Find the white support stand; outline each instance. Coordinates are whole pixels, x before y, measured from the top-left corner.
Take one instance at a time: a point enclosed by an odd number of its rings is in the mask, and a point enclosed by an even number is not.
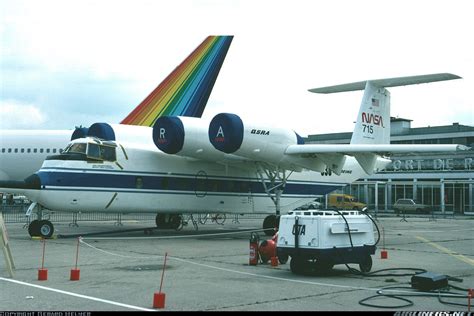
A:
[[[2,247],[6,263],[6,266],[10,276],[12,279],[14,276],[14,271],[15,267],[13,259],[10,248],[8,242],[8,236],[2,213],[0,211],[0,247]]]

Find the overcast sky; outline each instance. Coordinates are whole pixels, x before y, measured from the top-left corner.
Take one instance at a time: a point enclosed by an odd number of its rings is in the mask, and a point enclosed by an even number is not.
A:
[[[0,5],[0,46],[1,62],[0,129],[70,129],[80,125],[86,126],[99,121],[118,123],[136,106],[208,35],[235,35],[204,114],[209,119],[219,112],[234,112],[245,118],[255,116],[262,122],[262,128],[268,122],[293,129],[302,135],[352,131],[362,96],[362,91],[327,95],[321,95],[308,92],[310,88],[370,79],[448,72],[464,77],[458,80],[390,89],[392,106],[391,115],[412,119],[412,127],[446,125],[456,122],[474,126],[474,25],[472,1],[350,0],[200,0],[58,1],[47,0],[37,1],[1,0]]]

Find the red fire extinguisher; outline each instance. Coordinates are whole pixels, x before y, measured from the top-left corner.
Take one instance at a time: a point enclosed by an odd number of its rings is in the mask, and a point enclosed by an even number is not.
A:
[[[257,265],[258,263],[259,256],[258,249],[258,245],[259,239],[257,234],[255,233],[251,233],[250,240],[250,248],[249,265]]]

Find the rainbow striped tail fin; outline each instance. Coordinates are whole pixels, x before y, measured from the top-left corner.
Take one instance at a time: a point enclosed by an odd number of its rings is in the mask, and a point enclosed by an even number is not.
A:
[[[208,36],[186,59],[167,76],[165,80],[126,117],[120,124],[147,126],[153,126],[156,120],[160,117],[165,115],[172,116],[180,116],[201,117],[228,50],[234,36]]]

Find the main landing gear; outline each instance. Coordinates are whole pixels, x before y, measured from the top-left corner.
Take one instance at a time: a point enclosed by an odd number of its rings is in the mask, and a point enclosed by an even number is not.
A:
[[[264,220],[263,225],[264,232],[266,236],[273,236],[278,230],[280,218],[280,199],[285,187],[287,181],[293,171],[287,173],[287,171],[278,167],[273,167],[269,165],[261,163],[257,163],[256,170],[262,184],[267,195],[271,198],[275,205],[275,215],[271,215],[267,216]]]
[[[52,223],[48,220],[34,220],[29,224],[28,228],[28,232],[31,237],[36,237],[49,238],[53,235],[54,231],[54,227]]]
[[[158,214],[157,215],[155,220],[157,228],[162,229],[169,229],[180,230],[183,226],[183,217],[179,214],[160,214],[162,213]]]
[[[37,219],[30,222],[28,226],[28,232],[31,237],[35,237],[48,238],[52,237],[54,231],[54,227],[52,223],[48,220],[42,220],[43,214],[43,207],[35,202],[33,202],[29,207],[26,214],[29,218],[36,207]]]

